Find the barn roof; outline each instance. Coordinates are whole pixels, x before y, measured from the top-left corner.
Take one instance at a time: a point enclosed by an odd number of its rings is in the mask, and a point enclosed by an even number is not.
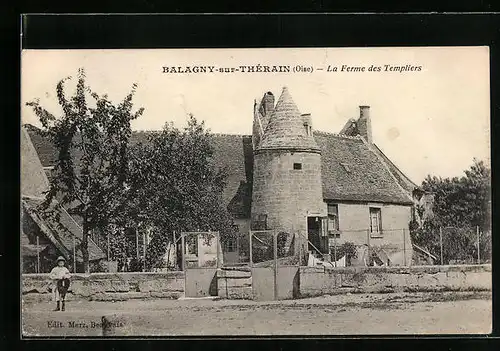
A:
[[[65,255],[67,259],[72,258],[73,249],[75,250],[77,262],[83,262],[83,258],[80,245],[84,233],[77,223],[67,212],[64,208],[60,206],[56,200],[51,203],[47,211],[42,210],[40,206],[45,198],[38,198],[24,197],[22,200],[23,207],[45,236]],[[91,261],[101,259],[107,257],[104,253],[90,238],[88,242],[89,260]]]

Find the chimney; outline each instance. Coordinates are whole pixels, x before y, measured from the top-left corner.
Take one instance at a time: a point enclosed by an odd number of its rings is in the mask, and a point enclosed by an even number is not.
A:
[[[308,136],[312,135],[312,121],[311,114],[309,113],[304,113],[306,114],[301,114],[301,116],[303,123],[305,131],[305,134]]]
[[[271,93],[273,92],[267,92],[264,96],[262,100],[262,104],[263,110],[261,113],[263,114],[263,116],[269,115],[274,111],[274,107],[275,99],[273,94]]]
[[[359,117],[357,125],[359,134],[363,137],[364,137],[367,142],[371,144],[373,142],[372,137],[372,131],[370,115],[370,106],[362,105],[363,106],[359,106],[360,110],[360,117]]]

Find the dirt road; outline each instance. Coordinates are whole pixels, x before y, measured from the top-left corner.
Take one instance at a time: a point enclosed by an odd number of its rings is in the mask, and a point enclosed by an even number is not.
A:
[[[120,302],[94,302],[82,301],[69,303],[65,312],[50,312],[54,305],[46,303],[23,304],[23,336],[102,336],[101,317],[105,315],[117,317],[116,335],[142,336],[146,335],[155,336],[180,335],[185,336],[214,335],[349,335],[372,334],[482,334],[491,333],[492,308],[491,293],[456,293],[374,294],[331,296],[275,302],[264,302],[229,300],[132,300]]]

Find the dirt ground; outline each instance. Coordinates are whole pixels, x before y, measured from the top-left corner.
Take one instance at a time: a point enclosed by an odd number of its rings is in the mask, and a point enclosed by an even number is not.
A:
[[[101,316],[110,316],[117,326],[111,330],[118,336],[139,336],[262,335],[331,335],[394,334],[485,334],[491,333],[492,321],[492,311],[491,292],[448,292],[444,293],[358,294],[329,296],[274,302],[261,302],[237,300],[182,299],[178,300],[132,300],[116,302],[79,301],[69,302],[65,312],[52,312],[53,303],[23,303],[22,326],[24,336],[102,336]]]

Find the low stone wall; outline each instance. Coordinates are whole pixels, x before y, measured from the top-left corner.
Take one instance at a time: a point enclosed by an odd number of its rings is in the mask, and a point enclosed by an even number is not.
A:
[[[385,267],[348,267],[344,268],[300,267],[297,297],[306,297],[347,293],[423,292],[448,291],[488,291],[492,289],[491,265],[475,265],[465,266],[454,266]],[[67,301],[76,300],[119,301],[131,299],[164,298],[176,299],[184,295],[184,272],[166,272],[162,273],[94,273],[89,275],[73,274],[67,297]],[[217,274],[218,297],[232,299],[253,299],[251,270],[247,267],[237,267],[230,269],[219,269]],[[22,279],[23,302],[36,302],[49,301],[53,298],[50,290],[51,282],[47,274],[23,274]]]
[[[176,299],[184,294],[184,272],[151,273],[134,272],[132,273],[93,273],[89,275],[81,274],[72,274],[70,287],[67,296],[67,301],[82,299],[104,301],[118,301],[132,299],[159,298],[169,298]],[[27,302],[32,301],[49,301],[52,297],[50,289],[52,284],[48,274],[23,274],[22,279],[22,288],[23,300]]]
[[[348,292],[359,293],[411,292],[460,291],[480,291],[491,290],[492,284],[491,265],[462,265],[458,266],[429,266],[407,267],[361,267],[357,268],[351,267],[342,268],[304,267],[300,268],[300,297],[318,296],[328,294],[340,294]]]

